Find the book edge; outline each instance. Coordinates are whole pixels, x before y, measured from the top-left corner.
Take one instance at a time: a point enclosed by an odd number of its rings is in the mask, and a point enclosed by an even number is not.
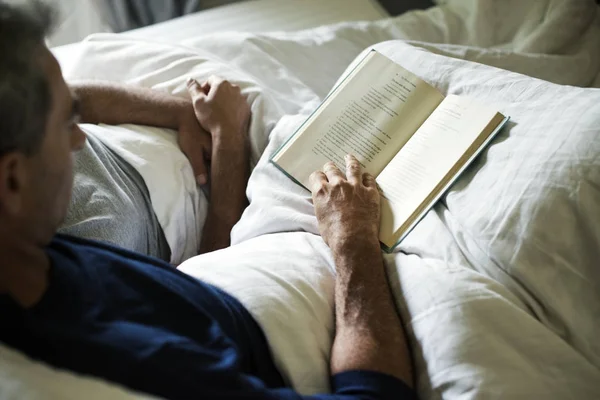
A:
[[[274,160],[272,158],[268,161],[271,163],[279,170],[283,173],[295,183],[297,184],[310,192],[312,192],[300,182],[297,180],[291,175],[281,166]]]
[[[381,242],[382,246],[387,253],[392,253],[396,248],[426,215],[446,193],[451,187],[472,163],[490,144],[511,118],[506,116],[476,151],[472,155],[458,171],[455,175],[423,211],[407,229],[405,233],[396,241],[394,245],[390,247]]]

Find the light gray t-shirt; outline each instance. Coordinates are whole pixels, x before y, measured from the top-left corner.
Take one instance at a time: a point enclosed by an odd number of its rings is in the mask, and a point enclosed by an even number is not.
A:
[[[85,238],[108,242],[127,249],[162,259],[168,262],[170,258],[170,250],[161,227],[153,210],[148,190],[143,179],[136,170],[92,134],[88,133],[88,138],[84,148],[75,154],[74,167],[74,181],[71,201],[66,218],[58,232]]]

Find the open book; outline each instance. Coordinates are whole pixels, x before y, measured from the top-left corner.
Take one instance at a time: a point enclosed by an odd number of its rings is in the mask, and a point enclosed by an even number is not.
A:
[[[467,98],[451,95],[445,97],[432,86],[373,49],[359,63],[280,149],[274,155],[271,160],[281,170],[302,186],[309,189],[309,177],[311,173],[322,168],[327,161],[332,161],[345,172],[344,154],[353,154],[360,162],[364,171],[374,175],[381,192],[381,216],[380,239],[386,251],[391,251],[418,222],[502,127],[508,119],[496,111]]]

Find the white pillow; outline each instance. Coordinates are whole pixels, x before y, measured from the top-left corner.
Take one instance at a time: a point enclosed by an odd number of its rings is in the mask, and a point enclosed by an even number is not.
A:
[[[276,364],[283,376],[295,389],[304,394],[329,392],[329,357],[334,329],[333,306],[334,276],[333,264],[328,248],[319,236],[302,232],[291,232],[279,234],[260,236],[223,250],[192,258],[183,263],[179,269],[190,275],[219,287],[237,298],[250,312],[264,331]]]
[[[107,383],[97,378],[87,377],[56,369],[45,364],[34,361],[22,354],[6,347],[0,342],[0,400],[79,400],[83,399],[90,400],[150,400],[155,398],[147,395],[136,394],[117,385]]]

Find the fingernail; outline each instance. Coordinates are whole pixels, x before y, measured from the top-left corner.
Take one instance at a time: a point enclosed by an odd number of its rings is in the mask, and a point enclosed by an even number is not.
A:
[[[206,174],[201,174],[196,177],[197,182],[199,185],[203,185],[207,183],[207,178]]]

